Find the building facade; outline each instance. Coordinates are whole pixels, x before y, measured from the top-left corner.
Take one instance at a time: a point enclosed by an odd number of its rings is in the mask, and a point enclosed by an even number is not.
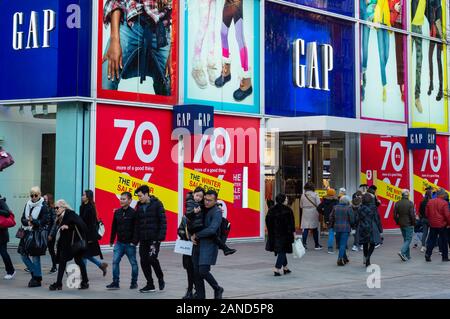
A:
[[[107,226],[103,244],[107,244],[113,210],[119,206],[118,195],[146,182],[165,206],[168,222],[167,242],[176,240],[176,230],[184,209],[184,195],[198,186],[218,190],[226,215],[232,224],[231,238],[249,240],[263,238],[266,201],[280,191],[288,194],[300,228],[298,200],[304,184],[312,180],[319,190],[344,187],[351,196],[361,183],[376,184],[383,203],[380,210],[386,228],[395,228],[392,218],[393,203],[403,187],[414,191],[414,201],[419,203],[425,185],[433,184],[449,190],[448,43],[449,1],[414,0],[378,1],[240,0],[198,0],[164,1],[144,13],[124,10],[123,1],[23,0],[19,3],[8,1],[0,3],[0,15],[6,26],[1,31],[0,66],[5,76],[0,79],[0,145],[14,157],[16,163],[0,173],[0,191],[18,217],[22,212],[31,186],[39,185],[44,193],[54,193],[56,199],[65,198],[74,209],[79,206],[83,189],[94,189],[99,216]],[[409,128],[431,128],[436,130],[435,149],[408,149]],[[173,129],[196,121],[209,130],[192,133]],[[176,113],[173,106],[182,106],[182,113]]]

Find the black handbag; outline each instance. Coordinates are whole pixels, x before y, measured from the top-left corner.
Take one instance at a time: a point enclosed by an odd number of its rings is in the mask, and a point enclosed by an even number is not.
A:
[[[30,256],[44,256],[47,249],[48,241],[48,231],[45,229],[37,229],[39,230],[34,230],[27,232],[24,241],[24,246],[26,254]]]
[[[72,240],[71,245],[72,255],[77,256],[75,255],[79,255],[84,252],[87,248],[87,244],[85,239],[83,239],[77,227],[78,226],[75,226],[75,230],[72,235]],[[79,240],[77,241],[75,241],[75,232],[76,232],[79,238]]]

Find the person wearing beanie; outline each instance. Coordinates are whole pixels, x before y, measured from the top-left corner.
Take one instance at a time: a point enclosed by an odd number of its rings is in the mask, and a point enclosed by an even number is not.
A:
[[[317,207],[318,212],[324,216],[324,220],[328,230],[328,253],[333,254],[334,252],[333,244],[335,235],[334,230],[330,225],[330,221],[329,217],[333,209],[339,202],[336,196],[336,191],[330,187],[327,191],[327,196],[323,200],[321,204]]]

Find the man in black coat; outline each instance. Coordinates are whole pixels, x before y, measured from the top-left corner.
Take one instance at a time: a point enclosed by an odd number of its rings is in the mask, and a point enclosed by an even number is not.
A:
[[[164,207],[161,201],[150,193],[149,187],[144,185],[135,190],[135,194],[139,199],[139,203],[136,209],[136,215],[134,235],[134,245],[140,244],[139,251],[141,266],[145,277],[147,281],[147,285],[139,291],[143,293],[154,292],[155,288],[153,281],[151,268],[153,268],[158,279],[159,289],[163,290],[165,286],[162,270],[158,258],[161,241],[165,240],[167,225],[165,211]]]
[[[130,289],[137,289],[138,269],[138,265],[136,259],[136,245],[133,243],[136,214],[135,210],[130,206],[132,199],[132,195],[128,191],[121,194],[120,200],[121,208],[116,210],[113,218],[110,242],[110,247],[114,246],[113,263],[113,282],[105,288],[110,289],[119,289],[120,273],[120,262],[123,256],[126,255],[132,267],[132,276]],[[114,244],[117,236],[117,241],[115,245]]]
[[[7,228],[5,229],[0,229],[0,254],[3,260],[5,267],[6,273],[5,280],[9,280],[13,279],[16,273],[9,254],[7,250],[7,244],[9,241],[9,232]],[[10,217],[11,212],[9,208],[6,203],[6,199],[0,196],[0,215],[6,218]]]

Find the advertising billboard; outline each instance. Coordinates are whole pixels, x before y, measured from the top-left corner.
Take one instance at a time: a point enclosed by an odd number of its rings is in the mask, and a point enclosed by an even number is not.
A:
[[[259,45],[260,29],[259,24],[260,0],[191,0],[186,2],[185,11],[185,54],[185,77],[184,81],[185,91],[185,103],[205,104],[212,105],[218,110],[247,113],[260,113],[259,94]]]
[[[90,96],[91,29],[92,3],[88,0],[44,0],[40,1],[28,0],[21,1],[0,1],[0,17],[2,24],[0,31],[0,69],[2,73],[0,80],[0,101],[11,100]]]
[[[95,196],[99,218],[105,223],[106,232],[100,244],[109,244],[113,213],[115,209],[120,208],[119,195],[123,192],[127,191],[133,194],[135,189],[141,185],[145,184],[149,186],[151,195],[156,196],[163,204],[166,212],[167,226],[166,241],[173,241],[177,239],[178,214],[178,164],[172,160],[172,151],[177,149],[176,142],[171,140],[172,128],[172,112],[164,110],[106,105],[97,105],[96,141]],[[135,207],[138,198],[134,196],[131,207]]]
[[[184,188],[185,194],[199,186],[207,190],[212,189],[218,192],[219,201],[222,205],[223,214],[231,223],[230,238],[243,237],[260,237],[260,180],[259,135],[260,119],[215,115],[214,128],[205,134],[192,136],[184,142],[185,155],[184,176]]]
[[[178,93],[178,30],[179,1],[168,0],[156,1],[146,1],[142,4],[137,5],[135,0],[100,0],[99,5],[98,56],[97,85],[98,97],[112,99],[174,105],[177,101]]]
[[[402,189],[410,189],[409,161],[408,152],[406,146],[406,138],[402,137],[381,136],[377,135],[361,134],[360,143],[361,173],[360,171],[361,184],[375,185],[377,188],[377,195],[381,203],[378,210],[384,229],[392,229],[397,227],[393,218],[393,211],[395,203],[401,199]]]
[[[347,61],[354,61],[355,53],[354,28],[353,23],[335,18],[269,2],[265,3],[265,114],[285,116],[302,116],[325,115],[354,118],[355,114],[355,65]]]

